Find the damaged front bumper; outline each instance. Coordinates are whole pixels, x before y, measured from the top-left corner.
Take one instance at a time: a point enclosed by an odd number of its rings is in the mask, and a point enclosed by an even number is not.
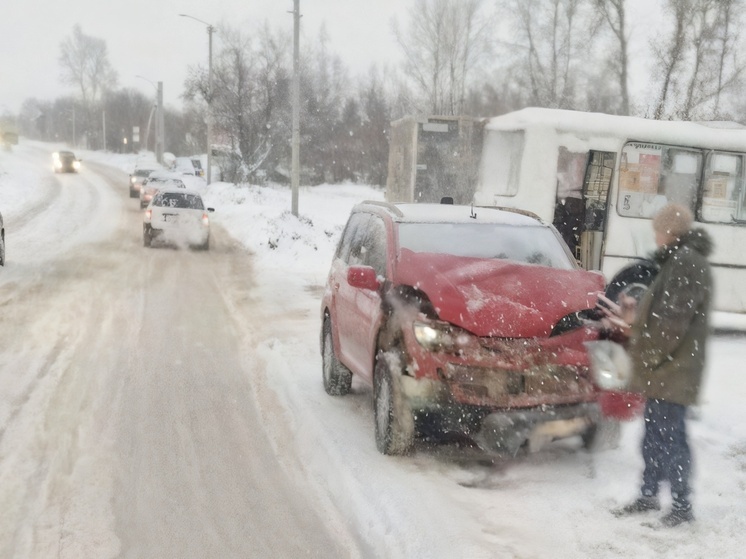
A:
[[[439,381],[401,376],[402,392],[411,409],[417,423],[426,425],[440,432],[459,433],[471,439],[483,450],[501,454],[514,455],[524,446],[531,452],[535,452],[554,440],[585,434],[599,422],[602,416],[599,405],[595,400],[556,405],[542,405],[518,408],[496,408],[492,406],[478,406],[460,403],[454,400],[447,384]]]
[[[509,410],[490,413],[482,421],[481,428],[472,438],[483,450],[514,455],[522,447],[527,446],[529,452],[536,452],[551,441],[587,433],[601,418],[597,403],[582,403],[575,405],[554,407],[545,409]]]
[[[471,438],[486,451],[512,454],[525,445],[531,451],[537,450],[549,441],[587,433],[600,419],[597,392],[591,380],[583,342],[596,337],[597,333],[586,328],[564,335],[546,339],[514,340],[483,340],[481,350],[457,356],[443,352],[426,352],[408,339],[405,372],[401,377],[401,390],[416,419],[438,424],[438,431],[459,432]]]

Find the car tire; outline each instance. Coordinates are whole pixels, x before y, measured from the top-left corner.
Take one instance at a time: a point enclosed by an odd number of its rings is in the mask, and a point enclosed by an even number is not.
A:
[[[0,236],[0,266],[4,266],[5,262],[5,248],[4,231]]]
[[[351,391],[352,375],[350,370],[343,364],[339,360],[334,352],[331,320],[325,319],[323,327],[322,358],[323,385],[327,394],[334,396],[342,396],[347,394]]]
[[[633,297],[639,301],[644,293],[650,286],[653,282],[657,274],[658,268],[654,262],[645,259],[641,259],[623,268],[612,278],[607,287],[605,292],[605,296],[617,304],[621,295],[628,295]]]
[[[402,455],[408,453],[413,446],[415,433],[414,417],[402,393],[399,374],[392,371],[390,360],[395,358],[391,353],[379,352],[376,359],[373,382],[374,386],[374,393],[375,437],[378,450],[384,455]]]
[[[144,229],[143,234],[143,246],[146,247],[151,247],[152,245],[152,236],[150,232],[146,229]]]
[[[582,436],[583,445],[588,451],[595,452],[618,448],[621,438],[621,421],[603,418],[591,426]]]

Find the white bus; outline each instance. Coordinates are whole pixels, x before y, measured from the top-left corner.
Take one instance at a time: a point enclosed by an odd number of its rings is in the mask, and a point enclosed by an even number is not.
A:
[[[585,268],[601,270],[608,279],[631,261],[649,256],[655,247],[650,219],[660,207],[672,201],[688,205],[696,215],[697,224],[708,231],[714,242],[714,252],[711,256],[715,282],[714,302],[716,327],[746,329],[746,128],[734,123],[663,121],[561,110],[529,108],[489,119],[485,125],[477,189],[473,199],[476,205],[513,207],[531,211],[555,225]]]

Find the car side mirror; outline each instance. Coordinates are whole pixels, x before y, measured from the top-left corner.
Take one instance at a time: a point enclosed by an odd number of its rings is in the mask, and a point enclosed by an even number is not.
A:
[[[214,208],[208,207],[207,210],[209,212],[214,212],[215,210]]]
[[[352,266],[348,269],[347,276],[347,282],[351,287],[376,291],[379,289],[380,285],[376,272],[371,266]]]

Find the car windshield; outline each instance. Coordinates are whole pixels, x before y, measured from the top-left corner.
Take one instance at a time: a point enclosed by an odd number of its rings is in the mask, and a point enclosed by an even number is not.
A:
[[[201,197],[197,195],[191,194],[169,193],[162,193],[155,198],[154,205],[161,207],[194,209],[203,211],[204,207]]]
[[[153,170],[143,169],[135,169],[133,175],[139,177],[148,177],[152,171]]]
[[[401,223],[399,227],[399,246],[416,252],[438,253],[477,258],[502,259],[563,269],[571,269],[575,267],[560,241],[550,228],[542,226],[521,226],[487,223]]]

